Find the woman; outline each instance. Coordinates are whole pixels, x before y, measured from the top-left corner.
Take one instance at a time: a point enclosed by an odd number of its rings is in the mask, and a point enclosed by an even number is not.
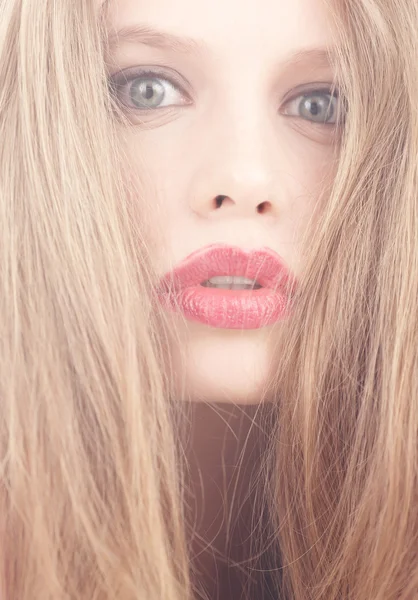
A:
[[[205,595],[302,600],[407,600],[418,597],[417,446],[418,217],[416,207],[418,125],[416,108],[418,7],[415,0],[218,0],[214,2],[110,0],[106,1],[2,0],[0,7],[1,332],[1,597],[10,600],[184,600]],[[247,519],[255,522],[260,500],[268,508],[259,527],[250,527],[251,551],[241,565],[249,579],[237,592],[199,582],[199,525],[190,507],[200,480],[224,453],[207,459],[201,413],[222,403],[247,415],[246,423],[263,424],[261,437],[236,428],[241,469],[234,471],[237,506],[246,503],[245,483],[254,491]],[[252,461],[259,466],[256,476],[245,466]]]

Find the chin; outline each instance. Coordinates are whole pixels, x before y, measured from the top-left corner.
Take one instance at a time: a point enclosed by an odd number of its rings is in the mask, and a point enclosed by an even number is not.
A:
[[[270,369],[268,337],[271,327],[248,330],[237,330],[219,329],[180,319],[176,326],[176,344],[173,344],[172,359],[176,380],[175,385],[178,395],[187,401],[247,404],[256,404],[265,401]]]

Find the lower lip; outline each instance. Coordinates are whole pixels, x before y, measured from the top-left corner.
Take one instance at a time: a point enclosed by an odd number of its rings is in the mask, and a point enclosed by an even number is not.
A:
[[[173,292],[161,294],[160,299],[165,307],[183,314],[187,319],[213,327],[227,329],[257,329],[274,323],[288,316],[288,297],[282,292],[266,288],[255,290],[232,290],[212,288],[208,288],[198,285]]]

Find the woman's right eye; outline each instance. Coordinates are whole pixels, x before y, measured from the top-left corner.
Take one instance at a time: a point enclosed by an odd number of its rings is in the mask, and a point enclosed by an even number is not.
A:
[[[190,104],[190,100],[181,88],[180,83],[176,82],[153,71],[138,71],[131,75],[124,73],[119,73],[117,77],[111,77],[109,83],[112,93],[120,103],[131,110],[146,111],[155,110],[172,106],[182,106]]]

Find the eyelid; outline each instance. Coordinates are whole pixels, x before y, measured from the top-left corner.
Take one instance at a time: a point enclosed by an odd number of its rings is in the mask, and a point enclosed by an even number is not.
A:
[[[328,94],[334,97],[339,98],[339,91],[335,84],[325,83],[318,82],[318,83],[305,84],[305,85],[295,88],[288,92],[282,102],[282,105],[286,104],[291,101],[297,98],[305,95],[322,94]]]

